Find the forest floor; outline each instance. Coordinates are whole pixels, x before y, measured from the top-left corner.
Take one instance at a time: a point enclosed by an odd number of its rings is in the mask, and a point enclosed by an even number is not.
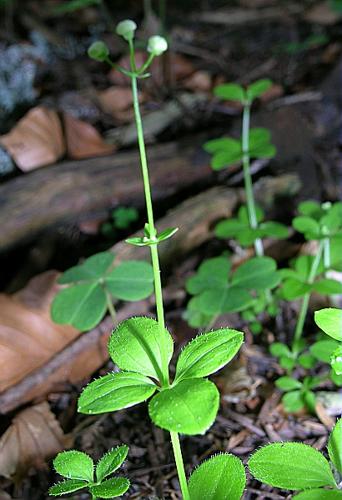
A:
[[[104,2],[102,7],[89,7],[75,13],[59,15],[54,9],[63,2],[30,0],[22,3],[14,0],[1,7],[0,32],[0,214],[1,309],[0,320],[0,402],[0,500],[39,500],[48,498],[47,490],[56,479],[48,462],[59,450],[73,446],[96,458],[113,446],[126,442],[131,447],[124,470],[133,485],[124,498],[179,499],[180,493],[171,447],[165,432],[151,425],[145,405],[115,413],[89,417],[76,413],[77,398],[85,383],[113,368],[105,348],[112,324],[108,317],[91,332],[81,335],[72,328],[55,326],[49,318],[49,305],[57,289],[56,276],[86,256],[111,248],[119,258],[139,255],[140,249],[125,249],[124,239],[144,226],[145,216],[142,186],[140,178],[130,91],[127,78],[86,57],[86,49],[94,39],[105,39],[115,59],[126,63],[125,47],[109,29],[125,17],[142,21],[138,39],[146,39],[158,29],[160,19],[152,13],[145,17],[139,2]],[[162,249],[167,324],[175,340],[177,352],[197,332],[183,319],[188,298],[184,284],[203,259],[223,252],[227,245],[213,236],[215,221],[232,214],[243,199],[243,178],[238,167],[214,173],[202,145],[206,140],[226,134],[239,134],[241,112],[236,105],[213,99],[213,86],[223,82],[249,83],[259,78],[271,78],[274,84],[253,109],[252,124],[269,128],[278,153],[272,160],[254,162],[252,167],[257,199],[271,218],[290,225],[298,201],[309,199],[336,201],[341,197],[342,97],[342,14],[325,1],[237,0],[233,2],[168,2],[166,27],[172,49],[152,67],[152,78],[141,83],[141,98],[158,226],[183,226],[183,232]],[[214,324],[245,330],[245,343],[238,358],[214,378],[221,391],[221,406],[215,423],[204,436],[183,437],[182,442],[187,472],[214,452],[229,451],[246,461],[253,450],[270,441],[300,440],[324,451],[334,418],[342,412],[341,393],[324,377],[326,366],[318,364],[311,374],[322,376],[316,416],[306,411],[288,415],[273,381],[284,372],[268,349],[275,340],[290,341],[299,303],[284,304],[276,319],[264,318],[262,334],[253,335],[236,313],[222,317]],[[283,265],[307,248],[297,234],[286,241],[267,245],[267,253]],[[291,499],[285,492],[265,486],[249,477],[244,499]],[[126,229],[111,229],[111,212],[116,206],[135,207],[139,217]],[[152,298],[129,306],[118,304],[118,319],[155,312]],[[240,264],[249,253],[231,244],[234,264]],[[308,338],[316,333],[311,315],[306,323],[305,334]],[[310,311],[327,305],[327,300],[314,296]]]

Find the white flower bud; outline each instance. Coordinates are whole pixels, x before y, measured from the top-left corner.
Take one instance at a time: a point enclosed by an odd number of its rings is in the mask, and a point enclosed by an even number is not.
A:
[[[126,40],[128,41],[133,39],[135,30],[137,29],[137,26],[135,22],[131,20],[127,19],[128,20],[124,20],[119,23],[118,24],[116,28],[116,33],[121,36]]]
[[[166,39],[158,35],[156,35],[149,38],[147,47],[147,51],[151,53],[156,56],[160,55],[167,50],[168,46]]]

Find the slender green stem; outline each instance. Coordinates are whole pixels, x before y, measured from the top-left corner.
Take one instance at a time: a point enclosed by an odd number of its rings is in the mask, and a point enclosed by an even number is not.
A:
[[[155,227],[151,192],[148,167],[144,138],[143,129],[138,97],[137,76],[133,43],[130,43],[131,69],[136,74],[131,77],[134,109],[141,163],[147,213],[150,237],[152,240],[156,238],[157,232]],[[166,338],[164,334],[165,324],[163,300],[158,249],[157,243],[150,246],[154,280],[155,295],[157,314],[157,318],[161,334],[161,338],[165,339],[164,344],[161,349],[161,358],[163,380],[161,380],[162,385],[168,387],[169,385],[169,370],[168,366]],[[185,473],[183,459],[177,432],[171,432],[171,438],[179,479],[184,500],[190,500]]]
[[[323,247],[324,246],[323,252],[323,256],[324,266],[325,272],[329,270],[331,266],[331,262],[330,245],[330,238],[328,237],[324,239]]]
[[[170,432],[171,440],[173,448],[178,474],[183,500],[190,500],[190,498],[185,472],[180,443],[178,433],[172,431]]]
[[[111,317],[114,324],[116,324],[117,320],[116,316],[116,312],[113,304],[111,295],[109,291],[105,288],[106,300],[108,309]]]
[[[256,229],[258,225],[253,189],[252,179],[250,171],[249,139],[250,133],[250,111],[251,103],[246,102],[243,109],[242,130],[242,141],[243,163],[243,171],[245,188],[247,205],[248,214],[250,226],[252,229]],[[259,237],[254,242],[256,256],[264,256],[264,251],[262,241]]]
[[[294,355],[297,355],[299,351],[298,348],[298,343],[302,335],[305,321],[308,309],[310,297],[311,293],[305,294],[303,298],[295,330],[292,346],[292,351]],[[324,242],[321,241],[316,255],[312,263],[309,275],[307,280],[308,284],[312,284],[316,276],[318,268],[322,255]]]

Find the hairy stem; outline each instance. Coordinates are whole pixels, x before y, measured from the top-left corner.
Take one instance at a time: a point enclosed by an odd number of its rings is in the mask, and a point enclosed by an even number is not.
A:
[[[180,485],[183,498],[183,500],[190,500],[187,482],[185,473],[183,460],[178,433],[171,431],[170,434],[177,468]]]
[[[131,77],[132,87],[133,101],[139,148],[145,196],[150,237],[152,240],[156,238],[157,232],[155,227],[151,191],[147,159],[144,138],[143,129],[138,96],[137,75]],[[166,338],[164,334],[165,324],[163,298],[160,271],[158,248],[157,243],[150,246],[152,263],[154,278],[155,300],[156,300],[157,318],[161,335],[161,339],[164,339],[161,350],[162,372],[163,376],[162,385],[169,387],[169,370],[168,366]],[[184,500],[190,500],[184,468],[183,458],[180,446],[178,434],[171,431],[171,438],[179,479]],[[131,70],[136,73],[135,57],[133,43],[130,43]]]
[[[249,141],[250,129],[250,103],[248,102],[244,104],[242,124],[242,141],[243,163],[243,172],[246,197],[249,222],[251,229],[257,229],[258,225],[253,189],[252,179],[250,169]],[[262,241],[259,237],[254,241],[255,252],[257,256],[264,256],[264,251]]]
[[[311,293],[305,294],[303,298],[299,314],[296,325],[292,346],[292,351],[294,355],[297,355],[299,351],[298,347],[298,343],[301,338],[308,309],[310,297]],[[314,281],[320,261],[322,255],[324,242],[321,241],[316,255],[313,261],[311,266],[309,275],[307,280],[308,284],[312,284]]]

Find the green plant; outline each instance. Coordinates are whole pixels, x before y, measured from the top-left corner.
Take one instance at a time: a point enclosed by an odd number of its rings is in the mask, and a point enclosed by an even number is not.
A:
[[[214,90],[215,95],[220,98],[239,102],[243,106],[242,127],[242,135],[241,139],[226,137],[211,140],[204,144],[204,149],[212,155],[211,166],[215,171],[236,164],[242,164],[247,205],[247,210],[244,206],[239,212],[238,218],[219,223],[216,230],[217,235],[222,238],[233,237],[238,237],[239,241],[244,245],[254,244],[256,255],[262,256],[264,252],[261,238],[269,235],[281,237],[287,237],[287,229],[279,223],[265,222],[260,225],[264,214],[256,207],[254,198],[250,164],[252,158],[272,158],[276,153],[276,149],[270,142],[270,132],[264,128],[250,128],[250,112],[253,101],[265,93],[271,87],[272,83],[269,79],[262,79],[251,84],[245,89],[237,84],[225,84],[217,86]]]
[[[139,214],[137,210],[133,207],[118,207],[111,212],[110,221],[103,223],[101,227],[101,231],[103,235],[109,238],[113,238],[116,234],[117,230],[121,231],[130,228],[131,225],[138,220]]]
[[[179,437],[179,433],[191,435],[204,432],[214,423],[219,405],[219,393],[214,383],[205,378],[229,362],[238,351],[243,341],[243,333],[225,328],[198,336],[185,347],[178,358],[174,380],[170,381],[169,366],[173,351],[173,340],[165,326],[163,301],[158,249],[159,243],[172,236],[177,229],[170,228],[158,234],[155,226],[148,167],[139,105],[137,80],[149,76],[146,72],[154,57],[164,52],[167,48],[167,43],[162,37],[154,36],[149,39],[147,48],[149,55],[147,60],[140,68],[136,67],[134,40],[136,25],[133,21],[127,20],[118,24],[116,32],[129,43],[131,70],[120,68],[110,60],[109,51],[104,42],[96,42],[89,48],[89,55],[99,61],[105,61],[131,78],[134,108],[148,221],[145,226],[143,236],[126,240],[130,244],[150,247],[157,314],[157,320],[145,317],[137,317],[124,320],[112,333],[109,343],[109,353],[114,362],[120,368],[120,372],[110,373],[92,382],[83,390],[78,403],[79,412],[87,414],[95,414],[118,410],[129,407],[151,398],[148,405],[150,419],[158,426],[170,432],[171,439],[183,498],[189,500],[192,491],[191,500],[197,500],[196,485],[203,484],[203,475],[216,464],[217,470],[229,475],[230,471],[240,480],[235,487],[231,486],[233,500],[240,498],[245,482],[245,472],[238,459],[232,459],[230,455],[223,455],[222,459],[215,459],[209,464],[200,466],[192,475],[188,486],[186,478]],[[211,480],[201,493],[207,498],[214,498],[215,490],[215,473],[211,471]],[[123,290],[130,289],[130,284],[122,282]],[[101,285],[108,280],[101,272]],[[69,279],[74,280],[75,272],[69,271]],[[70,303],[66,302],[66,307],[70,307]]]
[[[327,354],[333,370],[336,375],[342,375],[342,310],[335,308],[326,308],[315,312],[315,321],[321,330],[333,339],[333,341],[321,341],[327,343],[328,342],[328,352]]]
[[[59,453],[52,463],[56,472],[66,479],[52,486],[49,490],[49,495],[55,496],[59,496],[78,491],[86,487],[93,500],[100,498],[106,499],[122,496],[129,488],[130,484],[129,480],[123,477],[113,477],[108,479],[122,464],[126,458],[128,453],[128,446],[122,445],[106,453],[96,464],[94,478],[94,463],[90,456],[83,452],[72,450]]]
[[[57,6],[53,9],[53,12],[60,15],[65,14],[72,13],[84,8],[95,5],[100,5],[102,2],[102,0],[70,0],[65,2],[64,2]]]
[[[202,262],[196,274],[188,279],[186,286],[187,292],[194,296],[189,302],[186,316],[190,325],[196,327],[209,325],[219,316],[225,313],[242,311],[255,306],[258,302],[258,293],[274,288],[279,282],[280,276],[276,269],[276,262],[269,257],[254,257],[242,264],[232,273],[229,258],[224,256],[208,259]]]
[[[148,297],[153,291],[153,270],[149,263],[142,261],[124,261],[113,267],[115,256],[110,252],[101,252],[90,257],[81,264],[73,267],[62,274],[58,280],[59,284],[68,286],[58,292],[52,303],[51,310],[52,319],[57,323],[64,324],[70,324],[81,331],[86,331],[95,327],[104,316],[108,309],[114,322],[116,316],[112,298],[130,301],[136,301]]]
[[[342,491],[338,489],[342,476],[342,419],[339,419],[331,433],[328,444],[328,453],[331,465],[322,453],[310,446],[297,442],[275,443],[264,446],[253,454],[248,463],[249,470],[254,477],[260,481],[271,486],[300,492],[294,497],[303,500],[337,500],[342,498]]]

